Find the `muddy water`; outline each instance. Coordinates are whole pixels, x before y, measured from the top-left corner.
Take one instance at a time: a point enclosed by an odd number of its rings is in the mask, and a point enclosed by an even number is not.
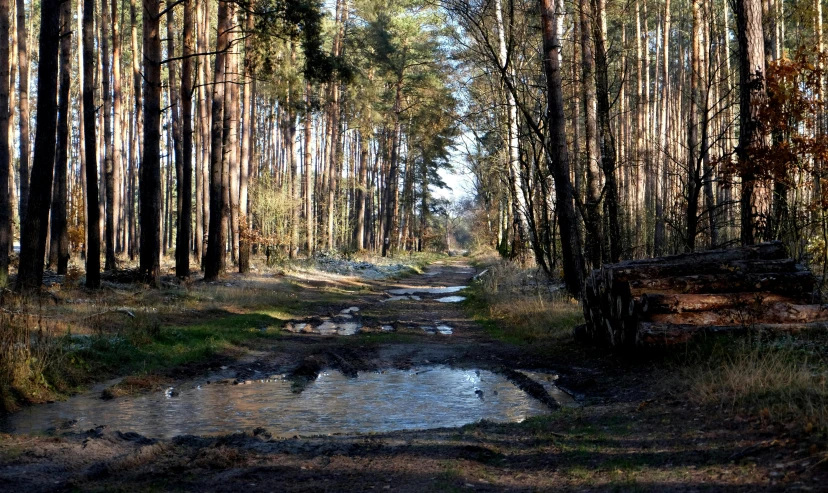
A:
[[[363,432],[377,432],[459,426],[484,419],[505,422],[520,422],[528,417],[549,412],[547,407],[526,394],[500,375],[485,370],[465,370],[436,366],[402,370],[393,369],[380,372],[363,372],[356,378],[349,378],[336,371],[323,372],[300,394],[292,393],[290,382],[281,378],[258,380],[238,385],[211,384],[142,396],[103,401],[94,393],[85,394],[63,402],[29,408],[0,421],[0,431],[15,433],[41,432],[77,420],[71,429],[86,430],[102,424],[119,431],[133,431],[149,437],[170,437],[184,434],[215,435],[263,427],[276,436],[284,436]]]

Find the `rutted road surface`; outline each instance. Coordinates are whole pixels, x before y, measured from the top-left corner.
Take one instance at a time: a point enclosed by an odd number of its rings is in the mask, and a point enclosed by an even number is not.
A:
[[[314,315],[285,323],[283,336],[265,347],[256,347],[245,357],[195,379],[177,382],[164,392],[100,401],[99,388],[65,402],[25,410],[3,424],[7,430],[47,433],[54,438],[32,440],[7,437],[19,445],[2,449],[6,456],[19,449],[20,457],[5,457],[0,472],[0,490],[13,484],[31,491],[107,488],[151,488],[195,490],[330,491],[381,489],[421,491],[446,483],[443,461],[453,456],[496,457],[498,453],[458,438],[474,429],[452,427],[485,419],[508,423],[547,413],[559,407],[557,400],[572,401],[552,385],[552,375],[514,371],[539,368],[523,358],[521,351],[493,340],[465,314],[458,302],[477,271],[458,260],[436,263],[423,274],[396,281],[367,281],[370,288],[341,306],[320,304]],[[339,435],[353,430],[385,433]],[[300,296],[314,298],[313,290]]]

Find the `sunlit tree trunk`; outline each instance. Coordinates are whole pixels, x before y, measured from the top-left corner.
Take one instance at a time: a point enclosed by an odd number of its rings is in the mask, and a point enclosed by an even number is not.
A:
[[[113,192],[113,232],[115,236],[113,240],[113,248],[115,252],[122,251],[123,247],[121,242],[123,198],[122,187],[123,176],[122,169],[123,165],[122,144],[123,139],[122,118],[122,104],[123,100],[121,76],[121,48],[122,44],[120,28],[120,19],[118,11],[118,3],[122,0],[111,0],[112,58],[112,129],[113,135],[112,154],[113,176],[114,187]]]
[[[254,148],[254,139],[253,128],[255,119],[254,102],[255,81],[253,79],[253,40],[252,33],[255,27],[253,13],[245,12],[245,39],[244,78],[244,97],[242,106],[244,114],[243,121],[243,131],[241,147],[239,198],[241,229],[239,245],[239,273],[249,273],[251,252],[250,235],[251,222],[249,215],[249,199],[248,195],[250,171],[252,166],[252,156]]]
[[[224,118],[225,90],[225,76],[226,54],[228,47],[228,35],[230,14],[227,2],[220,1],[218,7],[217,27],[218,31],[215,62],[215,82],[212,95],[212,107],[210,169],[210,212],[207,251],[204,268],[205,272],[205,279],[211,280],[217,278],[224,273],[226,268],[225,251],[227,241],[226,230],[223,226],[224,218],[224,212],[227,206],[225,191],[223,185],[223,172],[222,145]]]
[[[18,53],[19,92],[18,96],[19,130],[19,170],[20,192],[19,205],[19,223],[22,229],[28,207],[30,176],[30,125],[29,102],[29,65],[28,42],[28,28],[25,10],[25,0],[16,0],[16,22]]]
[[[182,138],[183,143],[181,173],[179,177],[179,193],[178,228],[176,240],[176,276],[180,278],[189,276],[189,268],[192,213],[192,176],[193,172],[192,159],[193,143],[192,120],[192,98],[193,94],[192,83],[192,56],[194,52],[193,7],[192,0],[185,0],[183,7],[183,28],[182,71],[180,95],[183,127]]]
[[[312,254],[315,248],[315,240],[314,236],[315,228],[315,210],[313,204],[314,188],[312,155],[311,148],[312,129],[311,96],[311,84],[307,80],[305,90],[305,98],[306,108],[304,118],[304,144],[305,148],[304,159],[305,185],[306,246],[308,254]]]
[[[601,266],[601,246],[603,242],[603,234],[600,199],[601,194],[600,171],[599,165],[600,157],[596,108],[597,103],[595,76],[592,18],[590,0],[580,0],[580,19],[582,78],[581,82],[585,120],[585,137],[586,183],[585,216],[586,258],[593,267]]]
[[[756,183],[756,171],[750,157],[751,151],[763,143],[763,137],[758,118],[758,113],[765,98],[765,87],[764,82],[765,74],[764,41],[761,4],[754,0],[733,0],[733,7],[737,23],[737,34],[739,46],[740,76],[740,127],[738,153],[742,183],[740,195],[741,221],[741,241],[744,246],[755,243],[754,208],[754,191]]]
[[[200,170],[202,178],[202,195],[198,198],[202,207],[196,212],[202,215],[202,230],[201,237],[197,239],[201,244],[201,254],[200,263],[203,270],[206,260],[209,224],[211,213],[210,205],[211,155],[211,118],[208,87],[207,61],[203,60],[199,65],[198,76],[199,95],[198,114],[201,145],[200,152]],[[209,8],[206,0],[196,0],[198,25],[197,42],[199,52],[209,52],[208,36],[209,28]]]

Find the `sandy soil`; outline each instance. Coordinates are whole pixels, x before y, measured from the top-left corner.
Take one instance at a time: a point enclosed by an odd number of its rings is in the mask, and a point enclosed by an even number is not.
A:
[[[350,306],[359,307],[365,330],[352,337],[287,333],[279,339],[250,348],[250,352],[225,366],[229,376],[243,380],[257,373],[284,373],[299,378],[330,367],[346,372],[434,364],[508,372],[513,369],[550,369],[560,374],[560,384],[578,397],[579,407],[558,410],[519,424],[479,423],[457,428],[358,435],[275,439],[264,429],[216,437],[188,436],[157,440],[106,428],[69,431],[48,436],[0,436],[0,491],[365,491],[828,491],[828,467],[820,461],[825,449],[824,437],[786,429],[782,424],[715,415],[653,385],[661,377],[645,363],[620,359],[572,344],[548,353],[495,340],[469,318],[460,305],[434,301],[443,295],[422,295],[422,299],[381,302],[392,288],[467,285],[476,271],[459,260],[434,264],[426,274],[399,281],[376,280],[342,306],[318,305],[315,317],[329,317]],[[428,335],[421,328],[441,321],[454,329],[451,336]],[[394,326],[397,336],[377,336],[384,324]],[[311,300],[315,292],[311,286],[299,297]]]

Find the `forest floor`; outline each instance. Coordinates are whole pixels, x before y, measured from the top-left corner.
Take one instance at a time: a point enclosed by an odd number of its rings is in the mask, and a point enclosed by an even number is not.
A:
[[[436,365],[506,372],[523,368],[556,372],[559,386],[576,396],[577,406],[558,409],[520,423],[501,424],[486,421],[455,428],[277,439],[262,429],[218,436],[197,434],[157,440],[106,427],[28,435],[0,435],[0,491],[501,491],[828,491],[828,460],[824,428],[810,424],[786,423],[761,414],[722,411],[721,406],[700,404],[674,383],[680,372],[661,359],[619,356],[580,345],[563,336],[553,339],[516,337],[489,312],[480,285],[470,288],[468,301],[458,304],[437,302],[434,296],[385,302],[389,289],[465,285],[485,266],[471,265],[467,259],[447,258],[432,264],[424,273],[396,279],[366,279],[353,276],[286,273],[274,275],[232,276],[216,287],[174,288],[129,297],[158,297],[128,304],[111,302],[88,312],[131,326],[117,333],[137,344],[146,337],[145,351],[123,350],[121,374],[133,375],[108,389],[110,399],[134,392],[159,392],[163,386],[195,381],[220,368],[239,381],[266,374],[309,375],[327,369],[354,372]],[[359,307],[364,330],[353,336],[316,335],[278,330],[288,320],[328,318],[351,306]],[[451,336],[428,334],[421,327],[442,322],[452,326]],[[564,312],[567,327],[578,309],[559,304],[546,307]],[[90,352],[85,364],[115,371]],[[156,347],[157,341],[177,337],[178,342]],[[118,351],[111,341],[97,351]],[[396,327],[395,333],[382,332],[382,325]],[[141,316],[136,306],[153,307]]]

